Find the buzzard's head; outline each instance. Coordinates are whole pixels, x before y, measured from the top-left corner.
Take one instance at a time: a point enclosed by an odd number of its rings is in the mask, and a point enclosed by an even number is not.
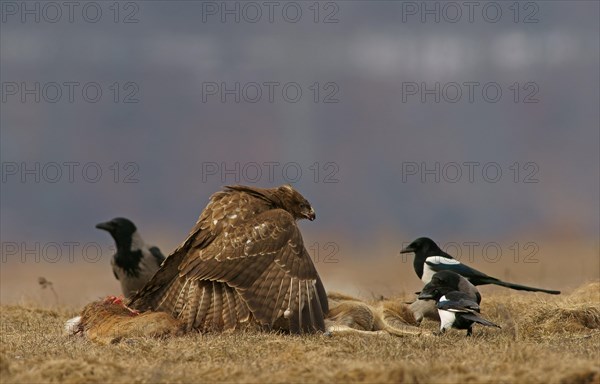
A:
[[[316,217],[315,211],[307,200],[297,191],[289,185],[284,185],[277,188],[277,194],[281,202],[283,208],[292,214],[296,220],[305,218],[313,221]]]

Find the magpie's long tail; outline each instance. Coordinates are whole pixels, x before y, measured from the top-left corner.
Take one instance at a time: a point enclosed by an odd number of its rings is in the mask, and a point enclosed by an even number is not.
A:
[[[545,289],[526,286],[507,282],[502,281],[498,279],[491,277],[483,278],[479,279],[475,285],[492,284],[498,285],[517,290],[527,291],[534,292],[542,292],[550,294],[559,294],[562,292],[555,290],[549,290]]]

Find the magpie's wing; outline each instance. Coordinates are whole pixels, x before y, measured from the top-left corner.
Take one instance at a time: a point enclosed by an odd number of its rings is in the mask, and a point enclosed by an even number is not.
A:
[[[444,310],[452,312],[469,313],[476,314],[480,311],[480,307],[476,302],[472,300],[470,296],[462,292],[454,291],[450,292],[444,296],[445,300],[440,300],[437,305],[438,309]]]
[[[500,326],[479,316],[478,314],[468,313],[466,314],[461,314],[462,318],[487,326],[491,326],[499,328],[501,328]]]
[[[154,246],[149,248],[150,253],[154,256],[159,265],[165,260],[165,256],[162,253],[158,247]]]
[[[482,279],[489,278],[489,276],[470,267],[454,259],[450,259],[442,256],[430,256],[424,261],[433,271],[438,272],[443,270],[447,270],[452,271],[468,279],[473,285],[478,285],[477,280]]]
[[[488,275],[459,262],[460,261],[442,256],[430,256],[424,261],[433,271],[438,272],[443,270],[447,270],[455,272],[466,278],[474,285],[478,285],[493,284],[506,287],[517,290],[537,292],[542,292],[552,294],[560,294],[560,291],[531,287],[503,281]]]
[[[452,301],[441,301],[437,303],[437,308],[441,310],[458,313],[470,313],[473,311],[463,306],[458,302]]]
[[[458,291],[452,291],[443,297],[447,300],[441,301],[437,304],[438,309],[459,313],[462,318],[468,320],[487,326],[501,327],[481,317],[479,313],[480,309],[479,305],[466,294]]]
[[[458,302],[459,306],[463,308],[467,309],[470,311],[480,312],[480,308],[478,304],[476,302],[469,298],[465,299],[460,299]]]

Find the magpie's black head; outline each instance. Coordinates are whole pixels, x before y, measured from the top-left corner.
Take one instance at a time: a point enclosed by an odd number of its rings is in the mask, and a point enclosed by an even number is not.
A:
[[[455,272],[447,270],[443,270],[438,272],[433,275],[429,284],[432,284],[437,287],[448,287],[453,289],[451,290],[459,290],[459,284],[461,280],[461,276]]]
[[[429,238],[425,237],[422,237],[417,239],[412,242],[406,247],[399,252],[402,253],[413,253],[426,256],[440,255],[441,250],[435,242]]]
[[[108,231],[114,239],[118,246],[124,246],[127,244],[131,244],[131,240],[132,236],[137,230],[136,226],[128,219],[118,217],[120,218],[115,218],[107,222],[100,223],[96,225],[96,228]]]
[[[459,290],[460,276],[454,272],[450,271],[440,271],[433,275],[431,281],[424,286],[418,297],[421,300],[434,300],[438,301],[442,296],[450,292]]]

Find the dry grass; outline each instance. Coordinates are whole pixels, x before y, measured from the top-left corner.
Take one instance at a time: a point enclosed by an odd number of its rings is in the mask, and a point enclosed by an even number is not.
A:
[[[600,283],[590,283],[568,295],[554,296],[506,291],[484,298],[482,309],[486,317],[504,327],[500,330],[476,327],[472,338],[466,338],[463,331],[452,331],[441,337],[409,337],[348,335],[331,337],[320,335],[305,337],[261,333],[250,330],[220,335],[189,335],[167,339],[138,338],[104,346],[76,337],[65,337],[62,333],[63,322],[76,313],[67,309],[51,310],[19,305],[1,307],[2,337],[0,347],[0,374],[2,383],[30,383],[59,382],[63,383],[174,382],[222,381],[231,382],[410,382],[424,383],[439,382],[456,383],[600,383]],[[423,326],[433,330],[436,325],[427,321]]]

